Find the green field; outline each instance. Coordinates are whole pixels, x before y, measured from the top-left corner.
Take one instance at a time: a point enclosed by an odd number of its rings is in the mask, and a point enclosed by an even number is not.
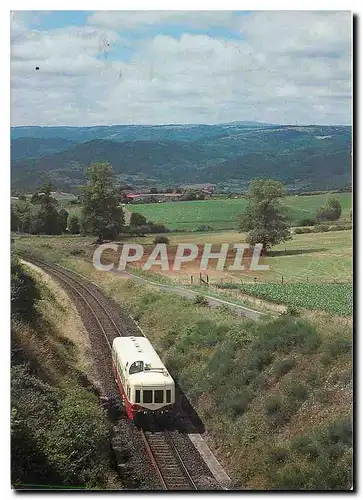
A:
[[[326,283],[322,284],[310,283],[279,284],[275,283],[267,283],[261,284],[258,283],[254,284],[238,285],[232,284],[220,285],[221,288],[231,289],[237,289],[246,294],[265,300],[294,307],[300,307],[313,310],[323,310],[330,313],[344,316],[352,314],[353,299],[352,298],[352,285],[348,284],[338,284]]]
[[[142,204],[128,205],[126,209],[143,214],[147,219],[157,223],[165,224],[171,230],[175,229],[194,230],[203,225],[210,226],[213,230],[232,229],[236,228],[240,214],[244,211],[247,201],[244,197],[240,199],[215,199],[199,201]],[[289,215],[294,222],[307,217],[314,217],[317,209],[324,204],[331,195],[327,194],[310,196],[301,196],[297,197],[291,196],[285,197],[281,202],[286,206]],[[350,193],[333,194],[340,200],[342,208],[342,217],[344,218],[349,216],[352,201]]]

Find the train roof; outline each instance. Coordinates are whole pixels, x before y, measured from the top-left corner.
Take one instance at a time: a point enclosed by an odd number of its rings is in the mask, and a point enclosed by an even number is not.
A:
[[[143,379],[145,375],[149,381],[153,379],[156,381],[163,378],[163,382],[171,379],[172,380],[167,370],[149,340],[145,337],[118,337],[113,340],[113,348],[123,365],[131,366],[132,363],[136,361],[143,361],[145,365],[149,365],[151,368],[139,373],[132,374],[132,378],[138,378]]]

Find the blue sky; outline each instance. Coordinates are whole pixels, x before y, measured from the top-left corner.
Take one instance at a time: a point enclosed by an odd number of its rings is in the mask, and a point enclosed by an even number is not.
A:
[[[351,89],[351,20],[349,12],[235,11],[27,11],[12,13],[11,31],[12,83],[12,125],[87,125],[129,123],[212,123],[247,120],[281,123],[300,123],[343,124],[350,123]]]

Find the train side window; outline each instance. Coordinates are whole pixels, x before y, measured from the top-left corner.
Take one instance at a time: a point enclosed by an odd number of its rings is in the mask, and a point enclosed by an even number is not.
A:
[[[152,390],[143,390],[143,403],[152,403]]]
[[[127,386],[127,396],[129,400],[130,398],[130,392],[131,394],[130,388],[131,387]]]
[[[161,390],[155,390],[154,393],[154,403],[163,403],[163,398],[164,394],[162,393],[165,391]]]
[[[136,390],[135,393],[135,401],[136,403],[140,403],[141,400],[140,395],[140,390]]]
[[[171,390],[166,390],[166,403],[171,403]]]

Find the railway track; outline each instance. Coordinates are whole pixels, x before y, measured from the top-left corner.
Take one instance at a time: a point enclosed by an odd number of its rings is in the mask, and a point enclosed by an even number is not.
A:
[[[86,306],[103,335],[110,350],[112,350],[112,345],[113,339],[119,336],[124,336],[115,322],[107,309],[90,289],[86,280],[81,281],[77,274],[67,270],[60,269],[40,261],[28,258],[29,262],[40,267],[49,274],[58,280],[59,283],[64,285],[73,292],[73,294],[79,297]]]
[[[169,490],[194,490],[198,489],[187,469],[171,437],[167,431],[154,433],[142,431],[142,434],[146,448],[151,457],[155,460],[154,466],[157,471],[159,479],[164,489]]]
[[[140,429],[141,438],[144,444],[151,463],[156,473],[162,489],[169,490],[189,490],[198,489],[181,456],[173,440],[168,431],[151,432]],[[72,271],[50,265],[42,261],[39,261],[33,258],[25,257],[29,262],[41,268],[60,283],[63,287],[81,300],[97,325],[99,330],[103,335],[110,350],[112,349],[112,344],[113,338],[124,335],[105,306],[93,291],[91,287],[95,286]]]

